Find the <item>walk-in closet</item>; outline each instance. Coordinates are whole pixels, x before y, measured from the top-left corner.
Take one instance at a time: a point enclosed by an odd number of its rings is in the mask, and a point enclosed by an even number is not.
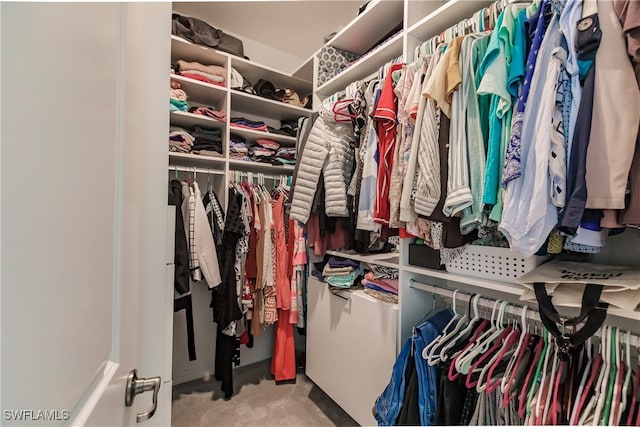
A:
[[[640,425],[640,2],[633,0],[308,0],[135,3],[1,3],[2,133],[2,424],[143,425],[205,426],[496,425]]]

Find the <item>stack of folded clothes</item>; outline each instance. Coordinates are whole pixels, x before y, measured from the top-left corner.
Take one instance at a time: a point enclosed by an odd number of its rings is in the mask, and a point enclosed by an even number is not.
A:
[[[295,119],[290,120],[282,120],[280,130],[269,126],[268,128],[268,132],[283,135],[296,137],[298,129],[298,121],[299,120]]]
[[[260,121],[253,121],[240,117],[230,118],[230,124],[231,126],[243,128],[252,130],[263,131],[267,131],[267,127],[265,123]]]
[[[270,163],[275,163],[275,159],[277,151],[280,147],[280,144],[275,141],[269,139],[263,138],[257,138],[254,145],[249,149],[251,160],[259,162]]]
[[[371,271],[366,273],[362,283],[365,289],[365,293],[377,299],[388,302],[397,303],[398,301],[398,270],[393,268],[389,268],[370,263],[368,266]]]
[[[204,65],[198,62],[189,62],[182,60],[177,60],[177,70],[182,76],[207,83],[221,86],[225,86],[225,81],[226,71],[224,67],[216,65]]]
[[[232,133],[230,135],[230,149],[229,156],[231,159],[247,161],[251,159],[248,157],[249,150],[246,144],[246,139],[236,134]]]
[[[218,129],[205,129],[199,126],[195,126],[192,133],[194,141],[191,151],[195,154],[206,155],[208,156],[221,157],[223,152],[222,147],[222,131]]]
[[[169,94],[170,96],[170,111],[189,111],[189,105],[187,102],[187,95],[182,89],[176,88],[170,88]]]
[[[293,147],[282,147],[277,150],[275,155],[274,162],[275,164],[290,165],[295,165],[296,159],[295,161],[296,149]]]
[[[331,256],[328,261],[324,266],[322,274],[325,281],[329,286],[337,289],[332,289],[332,291],[337,290],[358,287],[359,281],[358,279],[364,274],[358,261]]]
[[[226,114],[224,111],[216,110],[213,108],[200,106],[202,107],[193,107],[189,109],[189,112],[194,114],[201,115],[214,119],[218,120],[223,122],[226,121]]]
[[[184,129],[180,127],[170,127],[169,140],[169,151],[172,152],[190,153],[195,139],[191,134]]]

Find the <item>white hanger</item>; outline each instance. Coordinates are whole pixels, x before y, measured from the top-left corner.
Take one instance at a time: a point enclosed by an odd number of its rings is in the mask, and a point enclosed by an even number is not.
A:
[[[614,331],[613,344],[612,350],[615,356],[615,360],[616,372],[613,380],[614,384],[612,397],[611,408],[609,415],[609,419],[603,421],[609,425],[617,425],[616,420],[614,420],[615,410],[614,412],[615,403],[620,399],[620,395],[621,387],[618,387],[618,382],[621,363],[621,357],[619,335],[619,331]]]
[[[478,304],[481,295],[477,294],[473,296],[471,301],[474,313],[474,317],[470,320],[466,327],[455,335],[442,347],[440,353],[441,361],[447,361],[449,357],[445,354],[450,349],[454,347],[458,339],[458,338],[466,336],[481,319]]]
[[[500,314],[505,306],[506,305],[500,303],[506,303],[506,301],[502,301],[496,300],[494,304],[491,319],[491,327],[480,336],[474,345],[470,346],[467,350],[462,352],[456,360],[455,365],[457,371],[463,374],[468,374],[470,368],[474,359],[480,354],[487,350],[488,346],[487,344],[489,338],[494,338],[494,333],[496,338],[501,331],[498,325]],[[501,304],[500,310],[497,315],[496,312],[498,304]]]
[[[599,332],[600,340],[599,351],[602,356],[602,364],[600,368],[600,371],[593,385],[594,395],[587,401],[582,409],[582,414],[577,414],[577,425],[586,425],[586,422],[595,406],[600,392],[600,387],[605,369],[606,360],[604,356],[606,352],[607,330],[608,326],[604,325]]]
[[[501,356],[501,350],[497,350],[492,356],[487,364],[485,364],[480,373],[479,379],[476,385],[476,391],[479,393],[483,392],[486,388],[488,384],[488,378],[485,382],[485,378],[491,368],[496,362],[499,358],[509,354],[508,352]],[[506,344],[510,338],[520,332],[514,327],[504,339],[503,342]],[[511,361],[512,356],[517,354],[515,351],[515,347],[508,351],[512,351],[510,359]],[[525,334],[521,334],[520,338],[522,341],[522,336]],[[504,330],[504,328],[501,329]]]
[[[525,336],[529,331],[526,313],[527,313],[528,307],[526,305],[522,307],[521,316],[521,320],[522,328],[519,341],[515,350],[512,356],[507,365],[501,384],[500,389],[503,394],[506,390],[508,380],[514,367],[517,360],[518,356],[521,351]]]
[[[604,362],[604,368],[601,372],[601,378],[599,378],[599,386],[594,396],[595,402],[595,412],[592,425],[599,425],[601,420],[602,411],[605,403],[609,376],[611,369],[611,348],[613,335],[611,326],[605,327],[606,344],[603,356]]]
[[[422,354],[423,359],[428,360],[429,366],[433,366],[440,361],[439,354],[436,353],[437,349],[441,347],[451,335],[455,334],[460,328],[460,324],[459,320],[466,318],[466,313],[464,317],[461,314],[457,312],[456,301],[457,294],[460,290],[455,290],[452,299],[452,307],[454,315],[443,329],[443,333],[442,333],[432,341],[423,349]]]
[[[617,420],[614,420],[616,425],[619,425],[621,420],[622,415],[626,409],[628,403],[627,399],[628,391],[630,386],[632,374],[632,370],[631,347],[630,343],[631,337],[631,332],[627,331],[625,338],[625,361],[627,365],[627,370],[622,389],[622,398],[621,402],[618,416]]]
[[[569,422],[570,425],[576,425],[577,421],[576,419],[577,413],[577,407],[587,381],[590,375],[592,367],[592,340],[590,336],[585,344],[585,348],[586,354],[587,359],[585,369],[582,376],[576,397],[576,401],[574,402],[572,407],[572,411]]]

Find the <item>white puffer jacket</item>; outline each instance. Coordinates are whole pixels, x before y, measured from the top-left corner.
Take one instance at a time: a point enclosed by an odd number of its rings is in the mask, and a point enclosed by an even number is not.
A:
[[[341,217],[349,216],[347,205],[347,191],[351,177],[354,159],[353,140],[354,142],[353,127],[351,122],[336,122],[332,111],[333,103],[325,102],[320,110],[319,115],[310,132],[300,159],[291,207],[290,217],[304,224],[308,221],[315,194],[317,190],[320,173],[323,172],[325,189],[325,211],[328,216]]]

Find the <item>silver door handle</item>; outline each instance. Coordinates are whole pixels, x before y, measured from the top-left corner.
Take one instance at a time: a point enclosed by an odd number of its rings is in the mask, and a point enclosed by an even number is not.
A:
[[[160,376],[148,378],[138,378],[136,369],[132,369],[130,372],[127,380],[125,396],[125,405],[128,407],[132,406],[136,395],[153,390],[152,404],[151,408],[136,415],[136,422],[140,423],[150,418],[155,414],[157,407],[157,402],[158,394],[161,383],[161,378]]]

